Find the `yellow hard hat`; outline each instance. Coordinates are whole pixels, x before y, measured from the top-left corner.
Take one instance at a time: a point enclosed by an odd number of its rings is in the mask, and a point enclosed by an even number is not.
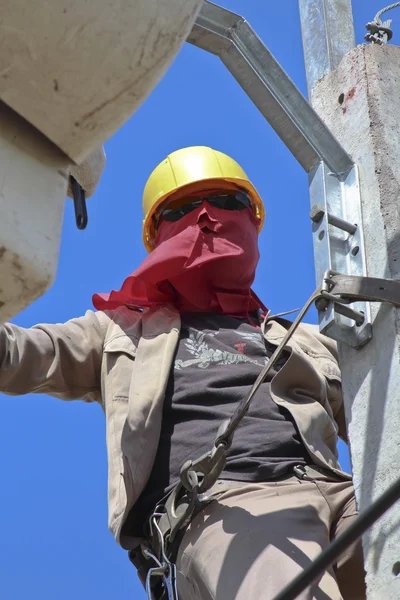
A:
[[[147,180],[143,194],[143,211],[144,215],[143,228],[143,239],[145,247],[150,253],[153,249],[154,239],[156,234],[152,217],[158,208],[167,198],[180,197],[185,193],[190,194],[200,191],[213,188],[224,189],[232,189],[232,183],[236,187],[244,190],[249,194],[252,201],[256,216],[260,221],[259,232],[263,226],[265,215],[263,202],[256,189],[249,180],[245,172],[237,162],[226,154],[204,146],[194,146],[178,150],[172,153],[155,168]]]

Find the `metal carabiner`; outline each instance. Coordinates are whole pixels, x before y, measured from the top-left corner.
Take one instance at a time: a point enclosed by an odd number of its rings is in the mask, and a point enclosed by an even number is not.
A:
[[[169,562],[168,567],[168,571],[164,577],[164,581],[165,587],[167,592],[168,600],[179,600],[178,597],[176,577],[176,565]]]
[[[167,595],[166,600],[178,600],[178,596],[176,578],[176,566],[168,558],[165,549],[165,540],[156,518],[162,517],[163,513],[158,512],[154,512],[149,519],[151,535],[156,530],[158,536],[160,548],[160,559],[146,547],[142,548],[143,554],[146,558],[150,558],[156,563],[156,567],[149,569],[146,578],[146,592],[148,600],[160,600],[160,598],[155,598],[153,594],[152,585],[152,579],[156,577],[161,577],[163,585]]]
[[[162,566],[149,569],[146,579],[146,592],[148,600],[161,600],[160,598],[156,598],[153,594],[152,585],[152,579],[155,577],[161,577],[167,596],[166,600],[179,600],[176,584],[176,566],[170,563]]]

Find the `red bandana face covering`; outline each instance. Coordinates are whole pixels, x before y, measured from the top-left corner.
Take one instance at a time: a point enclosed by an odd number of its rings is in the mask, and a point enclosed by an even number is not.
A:
[[[266,310],[251,288],[255,275],[255,270],[259,259],[258,244],[258,221],[249,208],[238,211],[230,211],[214,207],[205,200],[202,205],[175,222],[162,221],[155,241],[155,249],[142,263],[139,268],[127,277],[119,291],[113,291],[109,294],[94,294],[93,303],[97,310],[110,310],[124,305],[138,307],[151,307],[172,304],[181,312],[214,312],[239,317],[247,317],[251,312],[260,308]]]

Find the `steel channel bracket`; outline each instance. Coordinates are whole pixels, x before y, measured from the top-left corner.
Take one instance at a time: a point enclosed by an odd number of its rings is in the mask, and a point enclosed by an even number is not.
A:
[[[309,182],[313,239],[315,262],[316,280],[319,285],[327,268],[348,275],[366,276],[366,265],[362,224],[360,192],[357,167],[355,164],[345,177],[339,179],[322,161],[309,173]],[[363,346],[372,338],[372,329],[370,307],[368,302],[355,302],[347,309],[347,313],[363,313],[364,317],[362,324],[338,312],[342,308],[330,301],[326,307],[321,307],[318,311],[320,331],[332,338],[356,348]],[[354,233],[347,231],[355,228]]]

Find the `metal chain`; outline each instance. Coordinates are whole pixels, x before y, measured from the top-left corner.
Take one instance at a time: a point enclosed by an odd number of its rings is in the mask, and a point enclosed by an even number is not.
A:
[[[380,25],[382,24],[382,22],[380,18],[382,14],[391,10],[397,7],[400,7],[400,2],[396,2],[380,10],[376,15],[373,21]]]

